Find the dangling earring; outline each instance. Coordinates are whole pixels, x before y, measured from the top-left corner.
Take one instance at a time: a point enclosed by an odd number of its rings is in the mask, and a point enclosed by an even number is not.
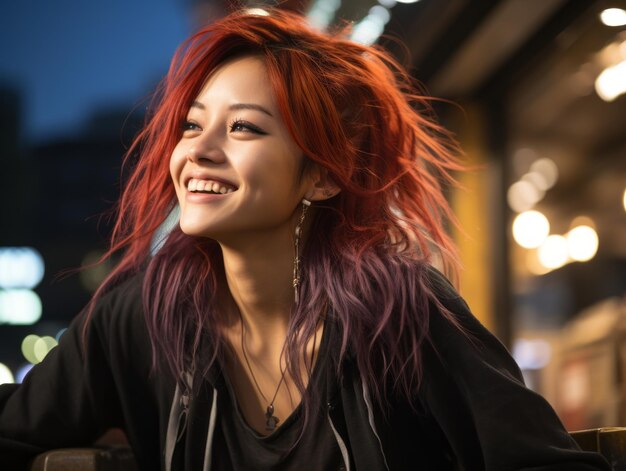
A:
[[[308,200],[304,198],[302,200],[302,210],[300,218],[295,230],[295,254],[293,276],[293,284],[294,290],[295,300],[296,306],[299,302],[300,269],[300,258],[299,254],[300,250],[300,241],[302,230],[302,226],[308,209],[311,204],[312,203]]]

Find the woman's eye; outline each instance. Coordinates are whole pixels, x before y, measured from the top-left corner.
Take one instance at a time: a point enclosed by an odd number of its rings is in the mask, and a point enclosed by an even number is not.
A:
[[[251,123],[247,121],[239,119],[236,119],[229,124],[229,128],[230,132],[238,132],[253,133],[261,135],[265,135],[266,134],[263,130]]]
[[[197,131],[201,129],[199,125],[193,122],[189,121],[185,121],[182,125],[182,130],[185,131],[194,130],[192,131]]]

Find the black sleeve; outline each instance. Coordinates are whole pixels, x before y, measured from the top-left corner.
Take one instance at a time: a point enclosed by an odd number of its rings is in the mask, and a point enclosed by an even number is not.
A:
[[[441,274],[432,274],[433,289],[443,305],[468,333],[469,337],[462,332],[433,305],[430,316],[430,329],[431,341],[425,350],[423,383],[426,406],[443,432],[461,469],[497,471],[516,470],[540,471],[555,470],[571,471],[610,470],[610,466],[599,453],[582,452],[564,428],[555,412],[544,398],[525,387],[519,368],[506,349],[472,314],[466,304]]]
[[[62,337],[58,346],[47,355],[43,362],[33,367],[22,384],[6,384],[0,386],[0,461],[3,469],[18,469],[36,454],[48,449],[64,447],[86,446],[93,443],[107,428],[124,426],[117,385],[119,381],[117,368],[111,364],[112,358],[122,355],[120,345],[124,343],[125,327],[130,321],[124,321],[128,308],[120,309],[119,297],[134,294],[126,289],[117,289],[98,302],[87,330],[86,347],[82,346],[83,316],[76,318]]]

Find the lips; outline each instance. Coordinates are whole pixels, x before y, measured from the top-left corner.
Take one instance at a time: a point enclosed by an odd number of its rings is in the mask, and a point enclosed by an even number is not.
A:
[[[217,180],[209,179],[190,178],[187,182],[186,187],[189,192],[196,193],[205,193],[222,194],[231,193],[237,190],[235,186]]]

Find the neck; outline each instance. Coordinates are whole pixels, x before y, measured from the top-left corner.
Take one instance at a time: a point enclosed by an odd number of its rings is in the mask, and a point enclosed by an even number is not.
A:
[[[281,345],[286,335],[294,299],[293,279],[294,249],[293,236],[286,231],[281,234],[274,233],[266,235],[256,233],[246,244],[232,244],[220,243],[223,255],[226,282],[228,289],[225,294],[231,298],[231,307],[238,310],[245,325],[250,348],[260,348],[264,344],[276,344]],[[239,321],[239,314],[230,312],[230,320],[236,323]]]

